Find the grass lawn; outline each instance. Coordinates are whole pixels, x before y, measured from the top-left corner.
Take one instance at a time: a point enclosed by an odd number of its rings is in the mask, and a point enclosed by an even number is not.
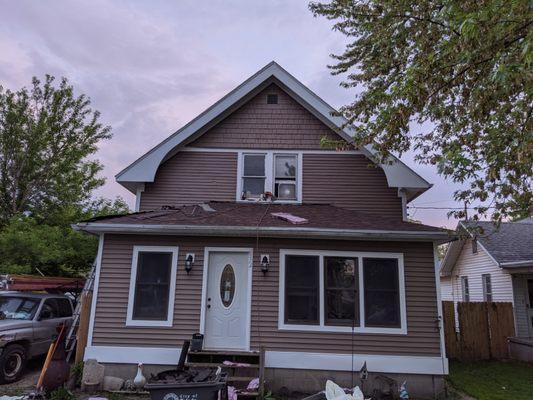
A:
[[[505,362],[490,361],[486,362],[465,363],[457,362],[450,362],[450,373],[448,379],[452,386],[466,394],[480,400],[529,400],[533,399],[533,365],[519,362]]]

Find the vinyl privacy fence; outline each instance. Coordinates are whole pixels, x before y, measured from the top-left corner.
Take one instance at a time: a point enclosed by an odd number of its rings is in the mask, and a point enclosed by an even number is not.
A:
[[[457,302],[457,313],[455,312],[454,303],[449,301],[443,301],[443,313],[446,348],[448,358],[464,361],[473,361],[495,359],[505,359],[509,358],[507,338],[515,335],[513,311],[512,303],[496,302]]]

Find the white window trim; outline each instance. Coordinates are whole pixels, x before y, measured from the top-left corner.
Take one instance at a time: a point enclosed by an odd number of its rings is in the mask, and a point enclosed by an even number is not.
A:
[[[175,298],[176,279],[179,247],[174,246],[134,246],[133,251],[131,271],[127,313],[126,326],[147,327],[172,327],[173,323],[174,306]],[[138,261],[138,256],[139,252],[159,252],[172,253],[168,310],[166,320],[159,321],[132,319],[133,311]]]
[[[407,335],[407,323],[405,289],[404,262],[402,253],[376,252],[355,252],[312,250],[281,249],[279,259],[280,268],[279,277],[279,287],[278,330],[303,331],[365,333]],[[400,306],[400,320],[401,324],[399,328],[366,327],[364,319],[364,276],[362,260],[364,257],[387,258],[394,258],[398,260],[398,271]],[[359,294],[360,326],[356,327],[344,326],[329,326],[324,324],[324,257],[346,257],[358,259],[359,284]],[[320,321],[319,325],[285,324],[285,255],[300,255],[319,256],[319,315]]]
[[[285,200],[279,199],[275,200],[275,203],[289,204],[298,204],[302,203],[303,161],[303,151],[277,150],[259,150],[251,149],[248,151],[244,150],[238,152],[237,172],[236,199],[237,202],[249,202],[260,201],[257,199],[250,199],[242,200],[241,197],[243,184],[244,164],[244,155],[246,154],[265,155],[265,173],[266,177],[265,182],[265,188],[269,191],[274,192],[275,174],[274,155],[295,155],[297,159],[296,188],[296,200]]]

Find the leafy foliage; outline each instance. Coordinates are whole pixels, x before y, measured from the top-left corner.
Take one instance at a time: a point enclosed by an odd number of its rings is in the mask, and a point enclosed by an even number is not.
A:
[[[24,88],[14,92],[0,88],[0,224],[6,224],[12,217],[22,213],[30,213],[36,216],[45,216],[55,209],[59,210],[74,205],[80,205],[89,199],[93,190],[102,185],[104,181],[98,174],[102,168],[98,161],[87,158],[96,151],[98,142],[110,138],[110,127],[102,125],[99,121],[100,113],[90,108],[90,101],[85,95],[75,96],[73,88],[64,77],[55,87],[53,77],[48,75],[43,82],[33,77],[31,90]]]
[[[39,271],[48,276],[78,276],[88,270],[94,261],[99,240],[94,236],[73,230],[69,224],[96,216],[129,213],[128,205],[120,198],[114,201],[100,199],[91,203],[89,207],[82,210],[67,208],[62,214],[57,213],[47,221],[31,216],[20,215],[13,217],[0,232],[0,272],[12,274],[39,274]]]
[[[334,0],[326,3],[314,2],[309,5],[313,13],[335,21],[334,28],[351,39],[343,54],[333,56],[337,63],[331,67],[333,74],[345,74],[344,88],[363,88],[351,104],[342,107],[340,111],[355,128],[354,141],[360,145],[373,143],[383,160],[392,152],[402,153],[410,149],[417,150],[417,161],[437,165],[440,173],[462,186],[454,195],[457,201],[478,204],[476,218],[488,212],[487,206],[491,205],[494,219],[529,214],[528,207],[532,204],[533,168],[533,138],[531,117],[533,110],[533,45],[532,40],[533,6],[529,0],[434,1],[384,0]],[[411,128],[419,123],[422,134]],[[456,211],[456,217],[463,218],[463,211]]]
[[[67,389],[63,387],[60,387],[50,393],[50,397],[49,395],[50,400],[76,400],[76,396],[71,392]]]

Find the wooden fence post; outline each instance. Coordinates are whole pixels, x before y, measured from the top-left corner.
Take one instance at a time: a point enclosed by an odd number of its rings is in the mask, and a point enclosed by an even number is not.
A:
[[[80,309],[79,324],[77,332],[76,353],[75,360],[75,364],[83,360],[86,345],[87,345],[89,323],[92,300],[92,292],[85,292],[81,297],[80,301],[82,302]]]
[[[513,310],[512,303],[504,303],[497,302],[493,303],[488,303],[487,307],[488,315],[488,320],[490,328],[490,347],[492,359],[505,359],[509,358],[507,338],[515,335]]]
[[[456,359],[460,358],[459,349],[460,351],[456,329],[455,313],[455,309],[454,302],[450,301],[443,301],[443,326],[445,337],[445,344],[447,357],[451,359]]]

